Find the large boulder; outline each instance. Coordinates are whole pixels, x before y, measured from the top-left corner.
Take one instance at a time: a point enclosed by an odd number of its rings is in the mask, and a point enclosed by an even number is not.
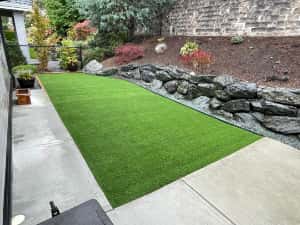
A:
[[[155,79],[154,79],[151,85],[151,87],[155,90],[161,89],[163,85],[163,82],[159,80]]]
[[[139,80],[141,79],[141,75],[139,69],[140,68],[135,68],[137,69],[130,70],[126,72],[123,71],[123,73],[121,70],[120,75],[126,78],[134,79]]]
[[[291,90],[292,89],[278,88],[269,88],[264,87],[266,88],[260,88],[258,91],[258,97],[262,98],[266,100],[278,103],[290,105],[295,106],[300,106],[300,94]]]
[[[223,90],[216,90],[215,93],[216,98],[217,98],[222,101],[229,101],[231,98],[228,93]]]
[[[192,74],[191,76],[190,74],[189,80],[190,82],[195,84],[202,83],[212,83],[213,81],[216,77],[215,75],[196,75]]]
[[[102,72],[103,68],[103,64],[99,63],[97,60],[93,60],[91,61],[87,64],[84,66],[83,71],[84,73],[95,74],[100,74]]]
[[[214,78],[213,82],[217,85],[223,88],[227,87],[227,86],[239,81],[239,80],[231,76],[227,75],[222,75],[220,76],[216,76],[218,77]]]
[[[178,87],[177,92],[183,95],[186,95],[188,92],[189,86],[189,82],[185,81],[181,81],[183,82],[180,82]]]
[[[113,76],[118,74],[119,72],[118,68],[114,67],[109,67],[105,68],[99,73],[96,75],[105,76]]]
[[[238,82],[231,84],[226,87],[225,90],[232,98],[248,98],[246,99],[256,98],[257,96],[257,86],[255,83],[241,82]]]
[[[201,108],[205,108],[209,106],[210,98],[209,98],[205,96],[201,96],[196,98],[192,101],[194,105],[200,106]]]
[[[143,72],[144,71],[150,71],[154,73],[156,73],[156,72],[158,69],[155,65],[151,64],[147,64],[140,66],[140,70]]]
[[[126,64],[128,65],[124,65],[120,67],[120,71],[123,72],[129,72],[133,70],[135,70],[140,67],[136,64]]]
[[[173,66],[169,66],[171,67],[168,67],[168,72],[169,74],[173,79],[182,80],[186,78],[186,72],[182,70],[181,70],[178,68]]]
[[[196,98],[202,95],[201,94],[201,93],[197,85],[193,84],[189,84],[188,91],[186,97],[187,100],[191,100]]]
[[[141,79],[147,83],[151,83],[155,78],[155,75],[152,71],[148,70],[142,70],[141,75]]]
[[[263,113],[267,115],[277,115],[297,117],[298,110],[296,107],[290,106],[285,105],[268,101],[253,101],[255,102],[251,102],[251,104],[253,111]]]
[[[198,85],[198,89],[201,94],[201,95],[210,97],[214,97],[215,96],[215,92],[217,89],[216,85],[211,83],[212,84],[208,83],[199,83]]]
[[[164,84],[164,86],[168,93],[173,94],[177,91],[178,85],[178,81],[174,80],[173,81],[169,81]]]
[[[263,126],[264,126],[269,129],[276,132],[288,135],[293,134],[300,134],[300,119],[299,117],[295,117],[277,116],[265,116],[262,122]]]
[[[161,71],[157,71],[155,77],[156,75],[156,79],[164,82],[168,82],[168,81],[172,80],[172,78],[169,74],[169,73],[163,70],[159,70]]]
[[[223,103],[219,100],[216,98],[212,98],[210,101],[210,108],[214,110],[219,109],[222,107]]]
[[[250,105],[249,101],[248,101],[244,99],[239,99],[237,100],[232,100],[225,103],[222,108],[226,111],[229,112],[233,113],[242,112],[250,112]]]

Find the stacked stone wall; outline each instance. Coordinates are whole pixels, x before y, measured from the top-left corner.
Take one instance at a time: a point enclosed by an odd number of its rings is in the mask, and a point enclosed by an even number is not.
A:
[[[259,36],[291,36],[300,35],[300,0],[178,0],[171,11],[166,17],[163,28],[163,33],[166,35],[203,36],[229,36],[236,35]]]

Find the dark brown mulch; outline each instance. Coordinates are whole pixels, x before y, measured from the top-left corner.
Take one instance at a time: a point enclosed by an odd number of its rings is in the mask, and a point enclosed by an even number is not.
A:
[[[214,63],[205,73],[218,74],[229,74],[244,80],[255,82],[261,85],[272,86],[300,88],[300,37],[253,37],[245,38],[244,44],[236,45],[232,45],[229,37],[172,37],[165,39],[169,49],[164,55],[158,55],[154,52],[154,48],[157,43],[156,38],[148,38],[140,44],[145,48],[145,57],[135,62],[138,63],[151,63],[169,65],[176,65],[180,67],[185,67],[190,68],[182,64],[179,57],[179,53],[180,49],[187,40],[193,40],[199,43],[202,49],[213,54],[214,58]],[[280,78],[289,77],[289,81],[269,81],[266,78],[274,75]],[[114,65],[114,59],[109,59],[104,62],[105,65],[110,66]]]

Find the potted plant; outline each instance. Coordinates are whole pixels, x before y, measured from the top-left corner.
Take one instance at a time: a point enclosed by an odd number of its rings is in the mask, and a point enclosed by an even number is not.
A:
[[[73,72],[77,70],[78,70],[78,63],[79,65],[77,51],[76,47],[74,47],[74,44],[72,40],[69,40],[67,39],[62,41],[62,45],[59,51],[59,57],[60,67],[65,70],[68,70]]]
[[[19,83],[21,88],[33,88],[35,83],[35,76],[28,71],[25,72],[19,75],[17,79]]]
[[[72,72],[74,72],[78,70],[78,60],[76,56],[69,56],[71,57],[67,57],[67,63],[66,61],[67,67],[67,69]]]
[[[14,75],[18,81],[20,86],[20,88],[33,88],[35,83],[35,75],[37,71],[37,67],[34,65],[21,65],[13,68],[12,71]]]

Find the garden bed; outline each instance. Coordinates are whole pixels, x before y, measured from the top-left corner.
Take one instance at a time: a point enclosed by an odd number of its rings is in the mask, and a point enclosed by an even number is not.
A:
[[[187,40],[194,40],[199,43],[201,48],[213,54],[215,61],[207,72],[215,75],[226,74],[232,75],[242,80],[254,82],[260,85],[283,87],[287,87],[300,88],[300,81],[299,77],[300,65],[300,37],[261,37],[245,38],[244,44],[236,45],[232,45],[229,37],[171,37],[166,39],[169,49],[164,55],[157,55],[153,50],[157,42],[157,38],[149,38],[140,43],[145,49],[145,57],[134,62],[142,64],[152,64],[175,65],[182,67],[187,67],[180,61],[179,54],[180,49]],[[272,76],[275,75],[279,77],[289,76],[289,81],[266,81],[266,76]],[[114,58],[104,61],[104,66],[110,66],[114,65]]]

